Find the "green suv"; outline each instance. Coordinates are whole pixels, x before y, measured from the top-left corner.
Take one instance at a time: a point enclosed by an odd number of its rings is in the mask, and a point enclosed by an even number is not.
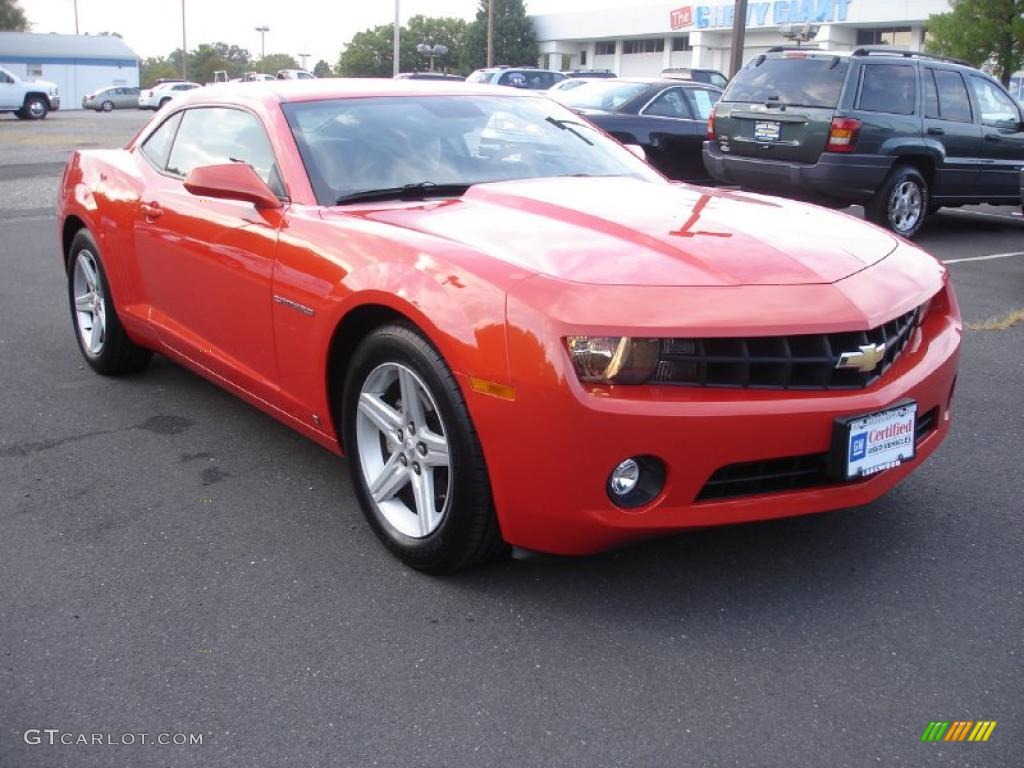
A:
[[[859,48],[847,53],[810,49],[773,48],[749,61],[731,82],[711,116],[702,158],[708,171],[717,181],[833,206],[863,204],[868,218],[908,238],[916,235],[926,215],[941,207],[983,203],[1017,206],[1021,198],[1021,173],[1024,168],[1024,114],[998,81],[964,63],[916,52]]]

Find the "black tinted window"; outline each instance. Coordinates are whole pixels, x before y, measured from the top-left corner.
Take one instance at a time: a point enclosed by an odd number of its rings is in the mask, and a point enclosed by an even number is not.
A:
[[[178,113],[166,120],[146,139],[141,148],[143,153],[162,171],[165,166],[168,152],[182,115]]]
[[[681,89],[677,88],[671,88],[658,95],[644,110],[644,114],[655,116],[679,118],[688,118],[692,116]]]
[[[849,63],[837,57],[790,57],[768,58],[759,57],[738,73],[723,97],[723,101],[769,103],[834,108],[837,104]]]
[[[916,72],[912,66],[881,64],[865,65],[858,108],[867,111],[884,112],[909,115],[915,113],[916,95]]]
[[[934,78],[933,70],[925,69],[922,71],[925,100],[925,117],[932,118],[937,118],[940,116],[937,90]]]
[[[958,72],[943,70],[935,70],[934,74],[937,86],[939,105],[939,115],[942,119],[965,122],[973,122],[973,117],[969,97],[962,77]]]
[[[272,150],[261,123],[252,114],[237,109],[219,108],[199,108],[186,111],[171,151],[167,166],[167,171],[183,177],[196,167],[237,162],[248,163],[276,194],[283,195],[283,189],[277,171]]]
[[[1005,123],[1018,123],[1020,118],[1016,107],[1010,97],[992,83],[977,76],[971,76],[971,82],[979,108],[983,125],[995,127]]]

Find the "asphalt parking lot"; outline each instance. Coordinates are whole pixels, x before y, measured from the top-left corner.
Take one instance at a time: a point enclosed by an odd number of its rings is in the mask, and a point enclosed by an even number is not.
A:
[[[585,559],[508,560],[449,578],[421,576],[390,557],[365,526],[349,486],[344,462],[205,381],[158,357],[142,376],[112,380],[98,377],[82,363],[71,332],[52,209],[63,161],[72,145],[119,146],[149,115],[122,111],[108,115],[58,113],[39,124],[0,117],[0,576],[0,767],[150,766],[807,766],[1021,766],[1024,752],[1024,450],[1024,326],[966,331],[952,435],[941,450],[894,492],[867,507],[818,516],[695,532]],[[918,242],[951,265],[964,317],[973,324],[1024,307],[1024,255],[1024,222],[1011,209],[942,212],[928,223]],[[28,728],[76,734],[202,734],[202,745],[26,744]],[[921,743],[922,731],[933,720],[996,720],[987,743]]]

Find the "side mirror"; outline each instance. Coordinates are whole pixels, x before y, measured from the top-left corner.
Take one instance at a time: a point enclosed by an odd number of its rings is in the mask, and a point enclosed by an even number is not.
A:
[[[282,203],[257,173],[247,163],[228,163],[194,168],[185,179],[184,186],[191,194],[215,198],[250,202],[259,210],[282,208]]]
[[[646,153],[643,147],[639,145],[635,144],[624,144],[623,146],[630,152],[637,157],[642,160],[646,161],[647,159]]]

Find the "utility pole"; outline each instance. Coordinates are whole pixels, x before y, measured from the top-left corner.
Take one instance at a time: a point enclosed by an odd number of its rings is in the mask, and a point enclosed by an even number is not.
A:
[[[265,58],[265,34],[271,29],[266,25],[254,27],[256,31],[260,32],[261,36],[261,65],[262,67],[262,62]]]
[[[74,10],[75,35],[79,35],[79,27],[78,4],[78,0],[73,0]]]
[[[395,0],[395,15],[394,24],[393,47],[393,75],[396,76],[400,73],[400,19],[399,0]]]
[[[493,42],[493,14],[494,0],[488,0],[487,35],[487,45],[486,66],[490,67],[494,65]]]
[[[306,53],[299,53],[298,55],[301,61],[301,66],[303,70],[307,69],[306,62],[308,58],[312,54]]]
[[[187,81],[187,54],[186,31],[185,0],[181,0],[182,35],[182,56],[181,63],[182,79]]]
[[[747,0],[735,0],[735,8],[732,35],[729,78],[733,78],[743,65],[743,60],[745,40],[745,32],[747,12]]]

